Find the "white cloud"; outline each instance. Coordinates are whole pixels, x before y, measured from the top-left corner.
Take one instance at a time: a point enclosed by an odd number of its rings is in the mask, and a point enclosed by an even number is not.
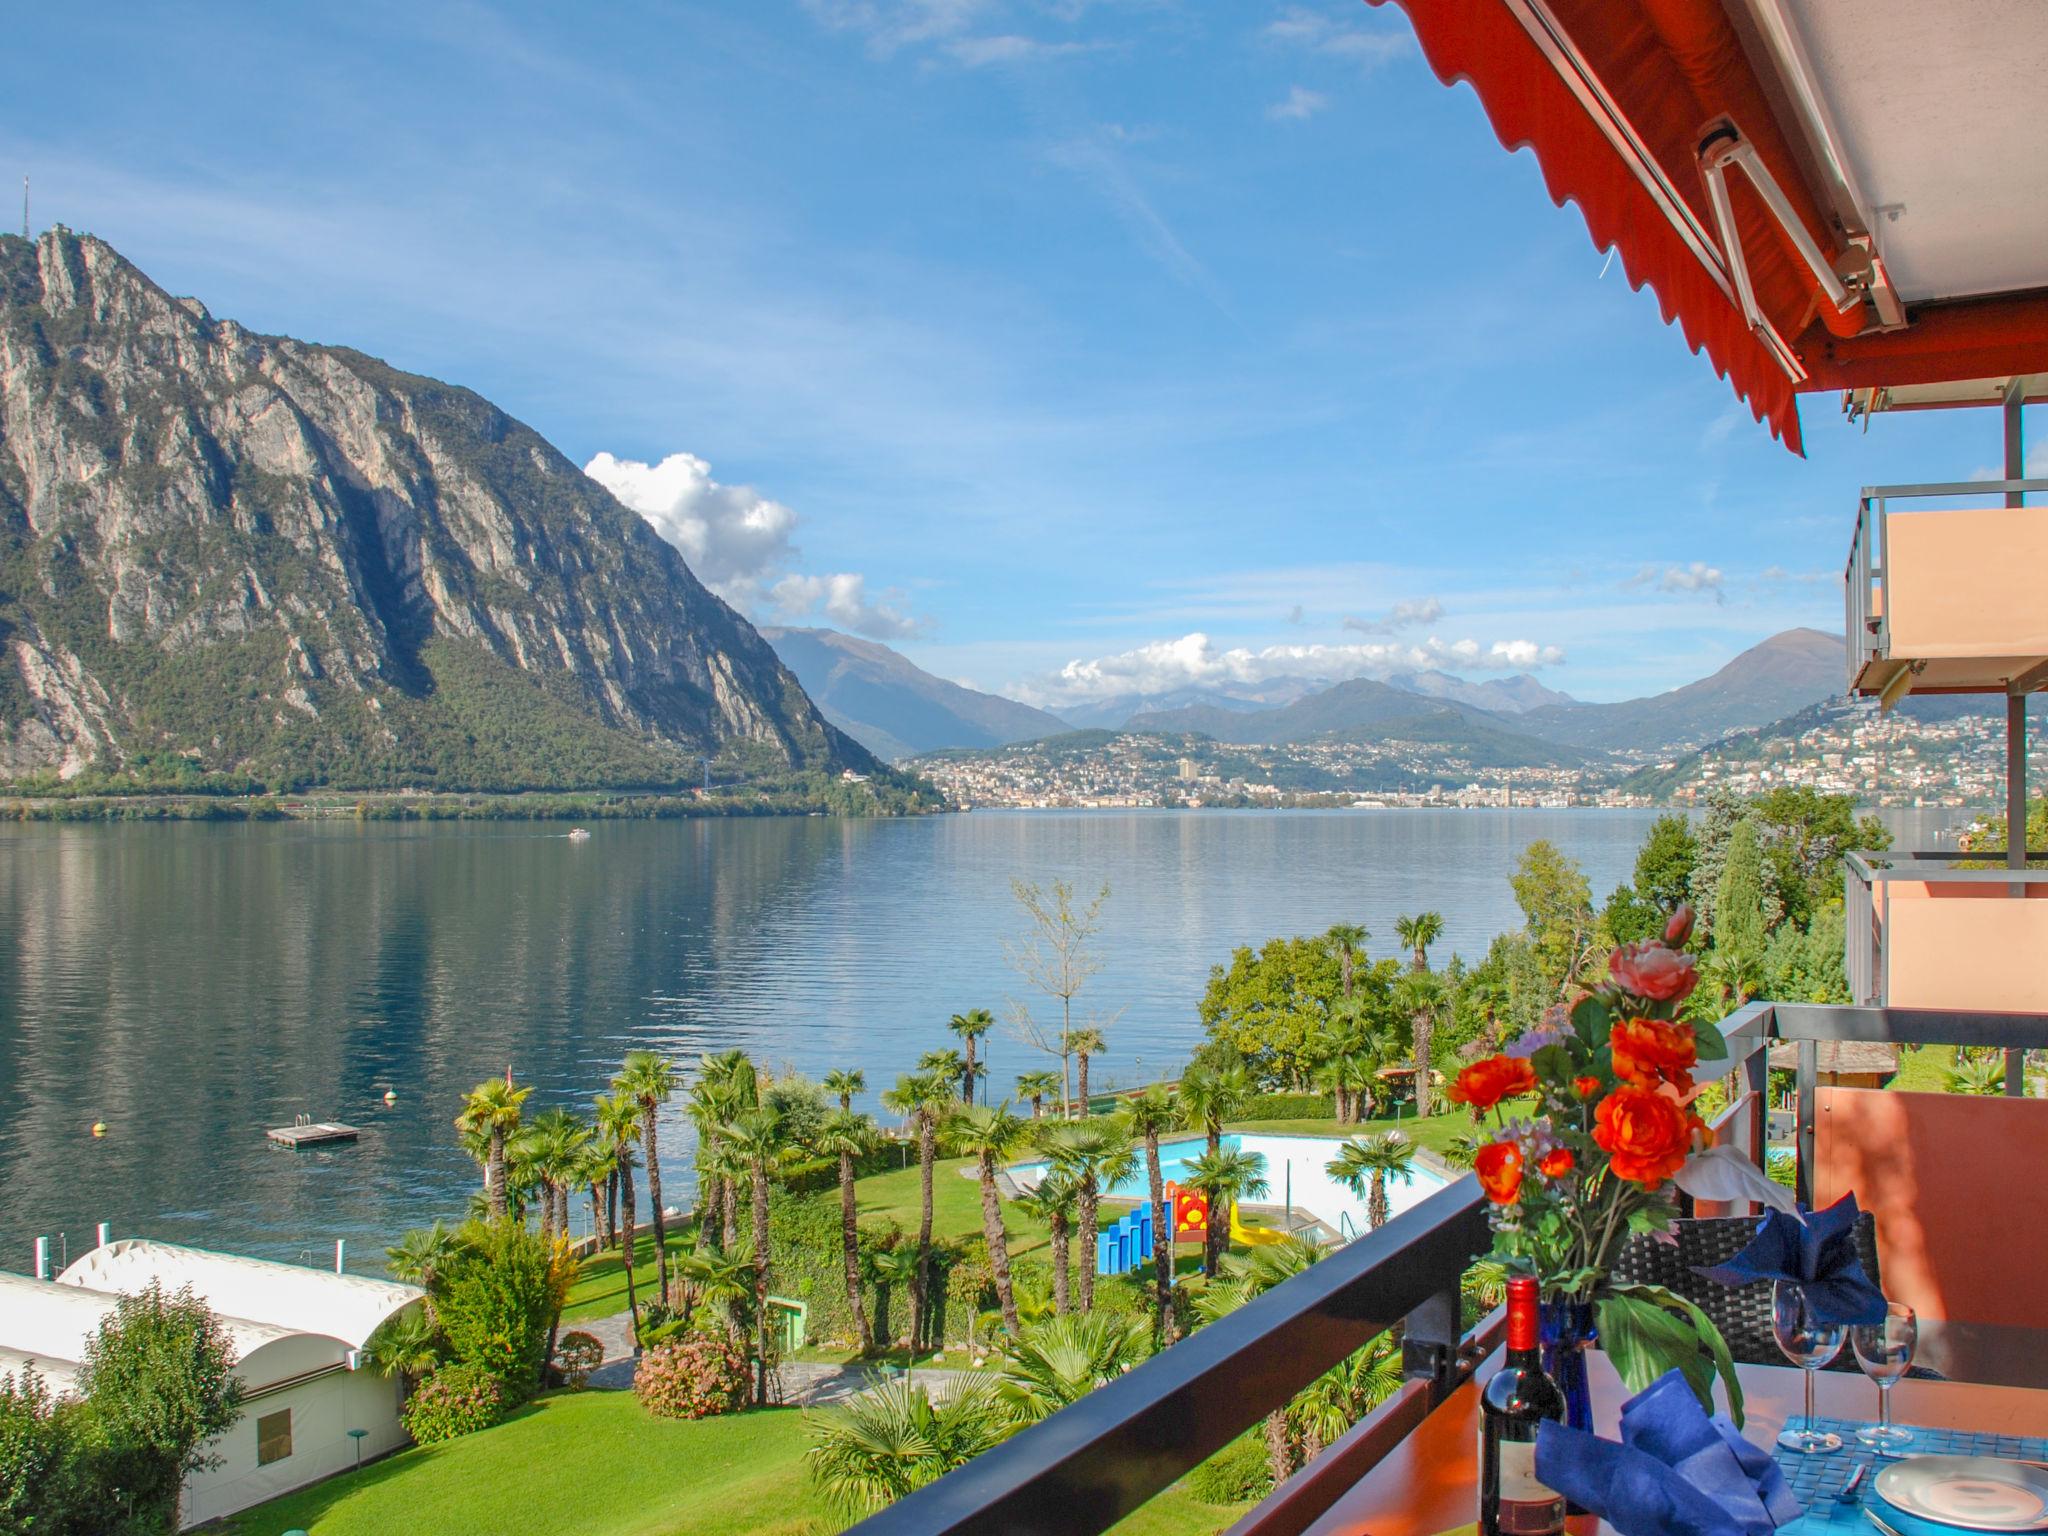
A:
[[[1352,62],[1367,70],[1406,54],[1411,39],[1405,30],[1362,26],[1347,14],[1343,20],[1332,13],[1303,5],[1291,5],[1263,30],[1268,41]]]
[[[966,32],[977,16],[987,9],[985,0],[803,0],[805,10],[829,29],[862,34],[869,52],[880,59],[889,57],[905,48],[956,37]]]
[[[1117,654],[1070,661],[1051,676],[1012,691],[1033,700],[1074,701],[1136,693],[1158,693],[1189,686],[1252,686],[1283,678],[1339,679],[1439,667],[1486,671],[1535,669],[1564,662],[1561,648],[1520,639],[1486,644],[1470,639],[1445,642],[1434,637],[1418,643],[1298,644],[1219,649],[1207,634],[1195,631],[1177,639],[1157,641]]]
[[[748,486],[716,482],[706,461],[689,453],[675,453],[652,465],[600,452],[585,467],[586,473],[650,523],[661,536],[679,550],[694,573],[715,592],[748,614],[797,619],[821,610],[835,624],[875,638],[900,638],[921,628],[893,592],[870,600],[862,574],[804,575],[788,571],[802,553],[792,540],[799,522],[795,511]]]
[[[1438,598],[1432,596],[1396,602],[1386,616],[1376,619],[1348,617],[1342,622],[1345,629],[1361,633],[1379,635],[1393,635],[1403,630],[1435,623],[1445,615],[1445,609]]]
[[[944,44],[944,51],[956,62],[968,68],[1026,64],[1088,51],[1089,45],[1076,42],[1048,42],[1020,34],[958,37]]]
[[[1267,117],[1276,120],[1305,120],[1329,106],[1329,98],[1325,95],[1297,84],[1291,87],[1286,97],[1268,108]]]
[[[1653,565],[1645,565],[1623,583],[1624,587],[1635,588],[1652,587],[1661,592],[1680,594],[1702,594],[1711,596],[1716,603],[1725,602],[1724,575],[1721,569],[1699,560],[1685,565],[1671,565],[1660,568]]]

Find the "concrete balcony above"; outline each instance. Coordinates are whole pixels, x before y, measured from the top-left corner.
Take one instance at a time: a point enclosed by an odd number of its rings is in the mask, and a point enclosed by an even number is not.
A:
[[[2023,693],[2048,687],[2048,599],[2039,574],[2048,567],[2048,507],[2003,506],[1993,503],[2048,490],[2048,479],[1867,488],[1863,493],[1845,578],[1850,691],[1892,700],[1905,693]],[[1932,509],[1918,509],[1932,499],[1953,503]]]
[[[1849,854],[1846,893],[1847,967],[1852,999],[1858,1005],[2048,1014],[2048,970],[2040,962],[2048,952],[2048,868],[2007,869],[1983,860],[1948,855]]]

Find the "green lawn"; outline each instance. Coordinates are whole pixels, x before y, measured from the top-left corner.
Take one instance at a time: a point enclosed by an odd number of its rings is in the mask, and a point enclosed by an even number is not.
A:
[[[1887,1086],[1894,1090],[1939,1093],[1946,1092],[1946,1073],[1954,1067],[1955,1051],[1951,1046],[1926,1045],[1916,1050],[1900,1050],[1900,1070]]]
[[[561,1317],[564,1327],[623,1312],[628,1304],[623,1257],[615,1252],[603,1252],[583,1260],[576,1280],[572,1285]],[[634,1283],[641,1301],[658,1297],[654,1239],[651,1231],[642,1231],[635,1244]],[[688,1249],[690,1228],[681,1224],[668,1230],[666,1244],[671,1257]]]
[[[296,1528],[321,1536],[642,1536],[827,1536],[849,1523],[832,1513],[808,1480],[802,1457],[808,1443],[800,1411],[772,1409],[692,1422],[662,1421],[646,1414],[631,1393],[589,1392],[545,1397],[495,1429],[432,1447],[410,1449],[365,1468],[247,1511],[224,1526],[236,1536],[272,1536]],[[1128,1536],[1209,1536],[1230,1524],[1243,1508],[1206,1505],[1171,1489],[1114,1529]]]

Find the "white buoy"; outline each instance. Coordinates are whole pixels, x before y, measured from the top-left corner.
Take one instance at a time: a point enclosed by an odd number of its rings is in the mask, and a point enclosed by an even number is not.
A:
[[[391,1105],[396,1103],[397,1097],[395,1090],[387,1089],[383,1096],[383,1100],[386,1105]]]

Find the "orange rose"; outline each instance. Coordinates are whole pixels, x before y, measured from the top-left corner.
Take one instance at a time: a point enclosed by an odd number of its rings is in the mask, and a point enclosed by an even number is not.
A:
[[[1537,1082],[1534,1070],[1527,1060],[1499,1054],[1463,1068],[1447,1094],[1453,1102],[1465,1104],[1477,1111],[1489,1109],[1504,1099],[1534,1092]]]
[[[1674,1174],[1690,1155],[1693,1132],[1704,1129],[1704,1123],[1676,1100],[1651,1089],[1625,1083],[1599,1103],[1596,1110],[1595,1142],[1608,1153],[1614,1175],[1653,1191]]]
[[[1520,1149],[1512,1142],[1496,1142],[1481,1148],[1474,1157],[1474,1169],[1487,1196],[1497,1204],[1512,1204],[1518,1200],[1523,1177],[1524,1163]]]
[[[1573,1078],[1572,1087],[1575,1096],[1582,1100],[1590,1100],[1600,1092],[1602,1082],[1597,1076],[1585,1075]]]
[[[1540,1173],[1546,1177],[1554,1179],[1562,1177],[1571,1172],[1575,1165],[1575,1157],[1569,1148],[1559,1147],[1548,1152],[1539,1160],[1538,1167]]]
[[[1698,1063],[1693,1026],[1639,1018],[1616,1022],[1609,1037],[1614,1069],[1618,1077],[1642,1086],[1653,1087],[1660,1082],[1671,1082],[1682,1090],[1691,1088],[1689,1069]]]

